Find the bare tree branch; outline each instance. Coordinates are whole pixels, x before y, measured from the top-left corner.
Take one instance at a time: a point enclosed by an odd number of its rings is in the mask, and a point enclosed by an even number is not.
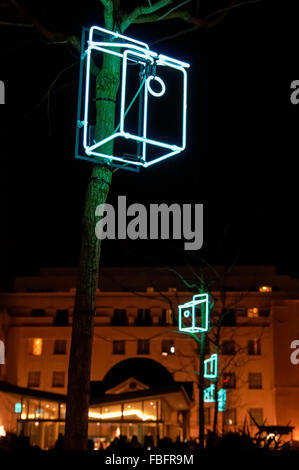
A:
[[[143,15],[149,15],[156,12],[157,11],[170,4],[174,1],[172,0],[160,0],[153,4],[146,6],[141,6],[137,7],[126,16],[123,20],[121,24],[121,31],[125,31],[137,18]]]
[[[174,11],[171,13],[167,14],[167,16],[162,16],[158,15],[160,14],[142,15],[136,18],[133,22],[134,24],[143,23],[155,22],[162,21],[179,18],[185,21],[190,22],[191,18],[191,13],[187,10],[177,10],[179,11]]]
[[[245,1],[237,3],[235,2],[231,2],[231,3],[228,7],[220,9],[209,14],[205,17],[205,21],[208,19],[221,13],[227,12],[233,9],[241,6],[248,5],[256,3],[263,1],[264,0],[252,0],[248,1]]]
[[[159,21],[160,20],[165,18],[174,11],[178,9],[182,6],[186,4],[191,2],[193,0],[185,0],[179,4],[175,6],[165,13],[159,17]]]
[[[33,25],[38,32],[50,43],[63,44],[68,44],[72,47],[80,54],[80,41],[77,37],[73,35],[69,36],[65,33],[59,32],[54,32],[50,30],[42,24],[34,17],[30,14],[15,0],[9,0],[9,2],[20,14],[23,19],[28,22],[30,26]]]

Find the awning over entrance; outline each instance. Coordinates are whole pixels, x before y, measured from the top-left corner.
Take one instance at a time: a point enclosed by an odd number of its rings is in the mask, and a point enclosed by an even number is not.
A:
[[[145,436],[151,435],[154,441],[166,435],[176,437],[177,435],[186,436],[188,425],[187,415],[192,404],[190,396],[182,383],[175,383],[162,387],[151,388],[131,378],[103,393],[98,386],[92,386],[91,400],[89,414],[89,435],[99,446],[108,445],[111,440],[121,434],[129,436],[137,435],[141,443]],[[31,444],[50,449],[53,446],[59,434],[64,432],[65,410],[66,396],[43,391],[20,387],[0,381],[0,393],[7,406],[4,407],[9,411],[5,414],[0,411],[1,424],[4,429],[12,429],[11,422],[15,423],[14,429],[18,432],[23,431],[30,439]],[[131,387],[134,380],[136,385]]]

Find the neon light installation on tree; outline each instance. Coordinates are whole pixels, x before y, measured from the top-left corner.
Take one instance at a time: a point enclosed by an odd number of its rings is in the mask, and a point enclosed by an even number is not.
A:
[[[207,403],[211,403],[215,402],[215,396],[214,398],[215,389],[215,385],[213,384],[211,384],[211,386],[205,389],[204,390],[204,402]]]
[[[20,402],[16,402],[18,403],[15,403],[15,413],[21,413],[22,411],[22,404]]]
[[[216,379],[218,374],[218,354],[212,354],[211,357],[205,360],[204,361],[204,378],[212,379]]]
[[[188,63],[151,51],[147,44],[97,26],[93,26],[89,30],[84,27],[81,42],[82,46],[81,65],[80,70],[76,144],[75,157],[95,162],[104,160],[115,166],[124,167],[128,169],[147,167],[180,153],[186,148],[187,82],[187,73]],[[95,140],[93,123],[94,112],[91,108],[94,104],[94,93],[92,89],[92,65],[99,59],[98,54],[106,54],[119,57],[121,61],[121,77],[119,113],[115,123],[115,129],[113,133],[98,141]],[[182,90],[175,120],[181,123],[180,129],[176,130],[175,137],[178,141],[166,141],[161,134],[158,138],[151,135],[152,129],[148,124],[153,102],[162,98],[161,105],[165,109],[164,97],[169,91],[173,90],[175,79],[178,79],[174,86],[177,95],[180,82]],[[113,154],[108,155],[100,150],[108,142],[120,139],[125,142],[130,142],[131,153],[119,152],[114,148]],[[138,116],[138,130],[134,132],[129,131],[130,124],[126,118],[137,98],[139,103]],[[128,95],[133,83],[127,78],[132,65],[137,66],[138,71],[134,85],[135,96],[129,100]],[[138,147],[132,153],[132,143]],[[168,119],[173,118],[173,112],[169,112]],[[167,82],[167,73],[173,74]]]
[[[192,300],[188,302],[178,306],[179,314],[179,329],[181,332],[194,333],[199,333],[208,331],[209,327],[210,301],[209,294],[205,293],[203,294],[198,294],[193,296]]]
[[[226,410],[226,407],[227,393],[225,389],[220,389],[218,392],[218,412],[222,412]],[[215,403],[215,386],[213,383],[211,386],[205,389],[204,390],[204,402],[207,403]]]
[[[227,393],[225,389],[220,389],[218,392],[218,411],[222,412],[226,410],[226,407]]]

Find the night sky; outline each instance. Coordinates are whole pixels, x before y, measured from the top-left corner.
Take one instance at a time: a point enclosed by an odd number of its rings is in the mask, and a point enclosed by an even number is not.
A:
[[[202,258],[212,264],[274,264],[283,272],[299,275],[298,236],[298,137],[299,107],[290,103],[290,83],[299,78],[298,47],[298,16],[292,1],[277,5],[267,0],[233,9],[219,25],[208,29],[199,29],[183,36],[152,45],[157,51],[191,63],[189,88],[188,137],[187,151],[138,174],[120,170],[114,174],[108,202],[115,203],[118,195],[127,195],[128,203],[204,203],[204,247],[198,252],[184,251],[182,241],[103,241],[101,262],[106,265],[177,265],[186,263],[197,265]],[[76,266],[78,261],[81,217],[85,192],[91,164],[74,159],[75,132],[79,65],[76,55],[63,45],[50,45],[33,29],[0,25],[0,78],[6,84],[6,104],[0,107],[1,139],[1,231],[0,260],[1,289],[9,287],[13,276],[33,273],[43,266]],[[54,29],[80,34],[80,26],[103,25],[99,7],[99,2],[85,1],[80,8],[72,6],[72,18],[58,1],[45,1],[38,7],[32,2],[25,2],[39,19]],[[190,26],[181,20],[145,25],[134,25],[125,33],[151,44]],[[59,71],[75,64],[62,74],[51,89],[50,100],[43,99]]]

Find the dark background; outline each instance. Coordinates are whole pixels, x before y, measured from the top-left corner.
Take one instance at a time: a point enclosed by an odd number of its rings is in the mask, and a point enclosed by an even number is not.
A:
[[[127,195],[128,203],[204,203],[204,246],[199,252],[183,251],[183,241],[103,241],[101,263],[107,265],[161,265],[198,264],[202,258],[212,264],[275,264],[281,272],[299,275],[297,240],[298,236],[298,137],[299,106],[290,103],[290,83],[299,78],[298,53],[298,13],[293,1],[281,3],[262,1],[234,9],[214,28],[203,29],[151,46],[155,50],[191,63],[189,89],[188,134],[187,152],[136,174],[119,170],[114,175],[108,202],[115,203],[118,195]],[[89,163],[74,159],[78,74],[77,57],[65,45],[50,45],[33,29],[0,25],[0,78],[6,84],[6,104],[0,107],[1,236],[0,259],[1,289],[9,289],[13,276],[34,273],[42,266],[77,266],[80,242],[80,224],[85,191],[91,167]],[[81,26],[103,25],[98,2],[88,0],[78,6],[70,2],[47,1],[22,3],[50,28],[80,34]],[[157,24],[133,25],[125,33],[151,44],[191,26],[176,19]],[[41,101],[58,73],[74,63],[51,87],[50,101]],[[202,5],[202,15],[208,6]]]

